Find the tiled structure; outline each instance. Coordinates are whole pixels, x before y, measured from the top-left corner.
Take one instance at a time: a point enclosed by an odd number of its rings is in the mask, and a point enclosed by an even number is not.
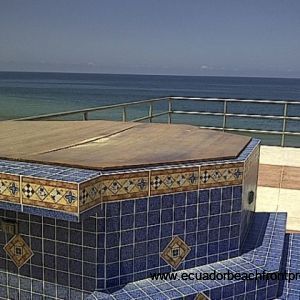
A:
[[[106,299],[110,300],[151,299],[163,300],[176,299],[186,299],[190,300],[201,299],[223,299],[227,300],[232,299],[251,299],[255,300],[276,299],[279,284],[278,280],[271,278],[262,278],[259,280],[233,280],[229,278],[221,280],[197,280],[196,274],[212,273],[215,271],[219,273],[238,273],[243,274],[250,273],[255,274],[255,272],[268,274],[279,272],[281,265],[281,255],[284,246],[286,215],[285,213],[270,214],[266,213],[259,213],[254,215],[252,222],[252,227],[247,236],[247,241],[242,250],[241,255],[227,260],[188,269],[177,272],[178,279],[174,280],[158,280],[146,279],[141,281],[128,284],[123,288],[109,294],[98,292],[93,293],[87,300]],[[189,280],[185,280],[179,275],[183,272],[191,276]]]
[[[117,300],[142,299],[156,300],[181,299],[299,299],[300,291],[298,284],[275,279],[247,280],[150,280],[151,274],[160,273],[187,274],[191,275],[215,272],[247,273],[262,272],[269,274],[287,270],[295,272],[300,269],[297,256],[291,254],[299,250],[299,235],[285,235],[286,214],[280,213],[275,214],[259,213],[254,215],[259,155],[259,141],[253,138],[237,157],[220,161],[211,161],[138,168],[101,171],[14,161],[0,160],[0,299],[113,299]]]
[[[132,169],[128,170],[100,171],[0,160],[0,203],[2,224],[13,224],[17,224],[16,230],[10,231],[3,225],[2,229],[7,233],[0,233],[1,276],[8,286],[2,284],[0,291],[10,299],[29,297],[40,299],[43,295],[55,299],[82,299],[95,290],[103,291],[147,278],[151,273],[176,271],[198,267],[227,260],[232,261],[241,254],[241,246],[251,222],[255,200],[259,146],[259,140],[252,139],[245,149],[236,158],[228,160]],[[13,238],[17,236],[24,241],[23,246],[29,252],[23,257],[15,251]]]

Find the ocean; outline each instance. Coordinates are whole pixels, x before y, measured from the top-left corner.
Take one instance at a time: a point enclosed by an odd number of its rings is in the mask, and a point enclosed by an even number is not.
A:
[[[219,77],[189,76],[133,75],[101,74],[49,73],[9,72],[0,72],[0,120],[14,119],[28,116],[86,108],[138,100],[168,96],[224,97],[229,98],[240,98],[300,101],[300,79],[273,78]],[[173,121],[194,124],[206,122],[211,126],[220,121],[217,117],[211,118],[185,116]],[[280,129],[280,122],[275,127],[272,122],[264,120],[254,124],[246,123],[246,127],[264,128],[269,127],[274,130]],[[122,115],[119,111],[106,112],[100,117],[106,119],[117,119]],[[128,115],[133,118],[144,114],[144,108],[135,107]],[[270,111],[270,107],[260,107],[258,113],[276,114],[278,109],[274,106],[274,112]],[[300,132],[300,123],[290,125],[292,129]],[[184,108],[193,109],[195,104],[184,103]],[[235,120],[235,125],[245,124],[245,120],[241,121]],[[295,115],[300,117],[300,110],[295,108]],[[158,107],[158,111],[163,110],[162,106]]]

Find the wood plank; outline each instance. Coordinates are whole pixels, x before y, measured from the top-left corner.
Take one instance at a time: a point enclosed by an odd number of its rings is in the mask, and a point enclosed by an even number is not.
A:
[[[0,158],[24,159],[28,156],[53,150],[54,149],[62,148],[77,144],[86,140],[109,135],[119,132],[138,125],[139,124],[133,123],[114,122],[106,121],[101,121],[100,125],[98,121],[2,121],[0,124]]]

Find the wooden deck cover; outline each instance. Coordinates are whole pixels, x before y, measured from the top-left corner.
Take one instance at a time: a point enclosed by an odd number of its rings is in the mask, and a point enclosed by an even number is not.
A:
[[[175,163],[225,159],[235,158],[251,139],[249,137],[202,129],[193,126],[187,125],[149,124],[106,121],[1,121],[0,126],[0,158],[14,160],[27,161],[76,167],[98,169],[110,169]]]

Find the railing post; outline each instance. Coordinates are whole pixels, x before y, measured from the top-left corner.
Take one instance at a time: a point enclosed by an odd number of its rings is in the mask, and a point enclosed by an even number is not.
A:
[[[225,131],[226,125],[227,108],[227,100],[224,100],[223,113],[223,131]]]
[[[123,117],[122,115],[123,122],[127,122],[127,115],[126,106],[123,106]]]
[[[282,132],[281,139],[281,146],[283,147],[285,143],[285,138],[286,126],[287,110],[288,103],[285,103],[284,105],[283,120]]]
[[[171,124],[172,122],[172,115],[173,111],[172,106],[172,99],[170,96],[168,99],[168,124]]]
[[[152,123],[153,111],[153,104],[154,103],[150,102],[149,109],[149,122]]]
[[[84,112],[83,115],[83,120],[86,121],[88,120],[88,112]]]

